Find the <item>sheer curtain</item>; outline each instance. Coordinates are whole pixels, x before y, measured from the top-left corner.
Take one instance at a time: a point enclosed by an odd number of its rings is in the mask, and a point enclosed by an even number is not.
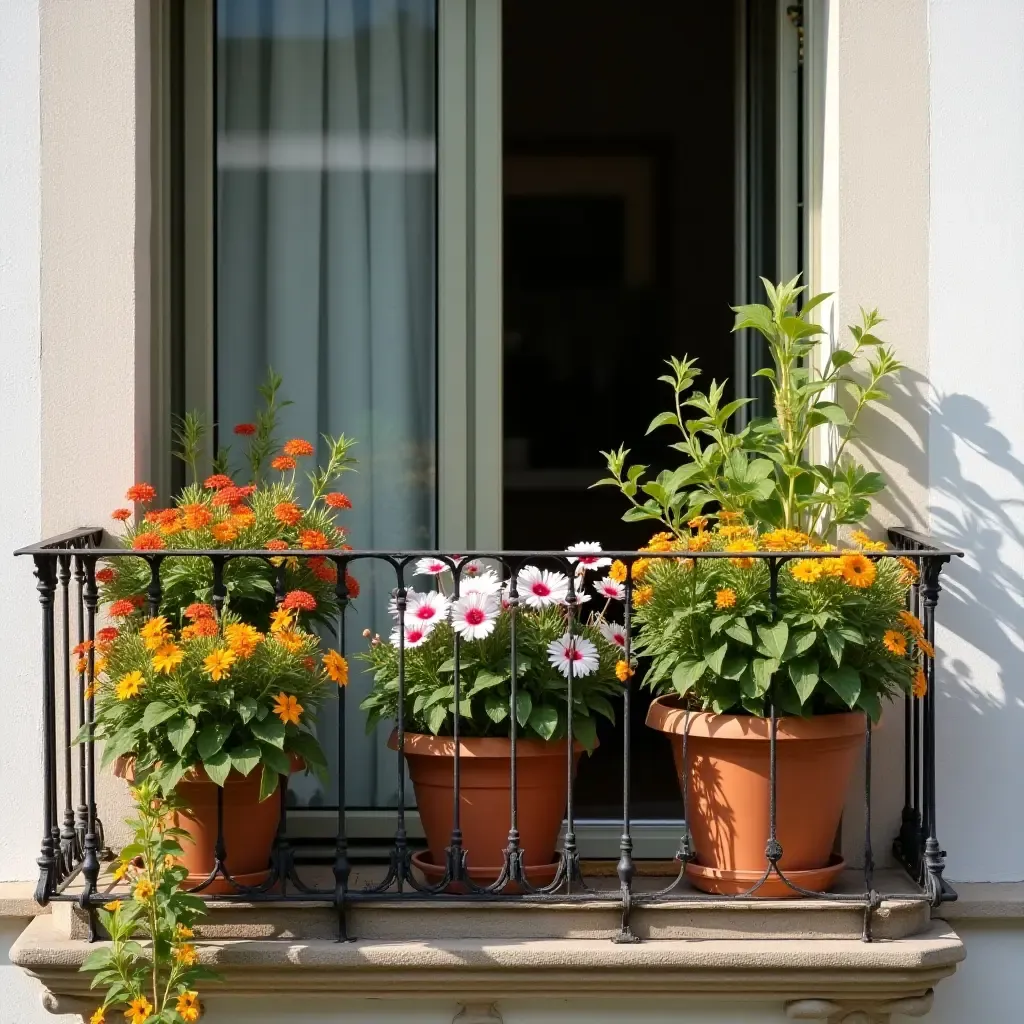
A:
[[[232,424],[251,419],[258,386],[270,365],[284,376],[283,396],[294,403],[283,412],[283,436],[314,439],[343,432],[357,439],[358,473],[346,474],[343,487],[355,505],[345,516],[353,546],[371,548],[429,547],[435,544],[436,351],[435,336],[435,0],[219,0],[217,11],[217,311],[216,392],[221,439],[229,438]],[[357,705],[369,683],[355,671],[348,691],[347,802],[350,806],[386,806],[395,798],[394,756],[384,748],[385,735],[367,737]],[[360,651],[364,627],[386,633],[386,601],[394,579],[363,564],[352,568],[362,588],[349,620],[348,651]],[[302,803],[336,804],[337,793],[300,779],[294,790]],[[332,760],[336,746],[336,709],[328,703],[319,722],[320,737]]]

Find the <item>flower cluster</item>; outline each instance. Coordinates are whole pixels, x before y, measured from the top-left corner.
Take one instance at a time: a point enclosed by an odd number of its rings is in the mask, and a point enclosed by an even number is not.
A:
[[[423,591],[411,588],[390,603],[394,626],[387,642],[366,632],[372,643],[363,658],[373,666],[376,682],[361,706],[369,713],[370,725],[397,714],[399,661],[404,662],[406,719],[414,729],[435,734],[450,732],[455,710],[455,644],[459,645],[460,732],[464,735],[506,735],[511,723],[511,631],[514,620],[516,640],[516,717],[524,735],[547,740],[568,734],[568,685],[573,680],[572,733],[589,750],[597,740],[592,711],[615,720],[610,700],[634,672],[625,657],[626,629],[606,616],[610,605],[624,598],[624,586],[609,576],[593,580],[587,575],[611,565],[597,544],[583,543],[569,549],[570,573],[528,565],[506,580],[479,562],[429,557],[418,560],[417,575],[433,578],[437,588]],[[578,611],[594,600],[596,609],[583,617]],[[459,581],[457,591],[452,578],[453,565]],[[595,599],[605,602],[597,611]]]
[[[121,1010],[126,1024],[194,1024],[203,1014],[196,983],[217,978],[218,974],[200,965],[197,949],[193,943],[195,919],[205,913],[202,900],[179,890],[188,870],[177,862],[182,852],[179,840],[187,839],[187,833],[173,825],[179,804],[174,796],[162,797],[151,779],[132,789],[135,810],[133,843],[123,849],[112,873],[120,896],[109,901],[98,912],[99,920],[112,942],[90,954],[80,970],[94,974],[92,986],[107,988],[103,1002],[90,1017],[90,1024],[113,1024],[107,1015],[110,1010]],[[145,947],[136,937],[148,939]]]

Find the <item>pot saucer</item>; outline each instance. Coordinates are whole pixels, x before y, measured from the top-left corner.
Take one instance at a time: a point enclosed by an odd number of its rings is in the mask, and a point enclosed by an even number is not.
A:
[[[413,867],[422,875],[426,883],[433,885],[439,883],[444,876],[445,868],[434,863],[428,850],[413,852],[411,859]],[[550,864],[524,866],[524,872],[530,885],[538,889],[549,884],[555,879],[560,861],[556,860]],[[501,875],[502,866],[475,866],[469,862],[468,873],[470,878],[477,886],[486,886],[494,882]],[[456,893],[466,893],[466,887],[460,883],[451,883],[446,888],[445,892]],[[516,894],[522,891],[519,885],[509,882],[502,890],[502,894]]]
[[[763,877],[764,869],[759,871],[718,869],[691,862],[686,865],[686,877],[695,888],[711,894],[735,896],[746,893]],[[827,866],[814,869],[787,871],[783,865],[782,870],[787,880],[805,890],[815,893],[829,891],[846,867],[846,862],[838,855],[833,853]],[[762,885],[750,894],[751,898],[801,898],[803,894],[795,891],[773,871],[765,880]]]

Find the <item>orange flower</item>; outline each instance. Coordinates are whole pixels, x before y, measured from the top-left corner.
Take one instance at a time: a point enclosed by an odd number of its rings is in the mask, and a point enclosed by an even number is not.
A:
[[[158,533],[148,532],[144,532],[136,535],[132,541],[132,548],[136,550],[160,550],[166,547],[164,540]]]
[[[194,945],[186,943],[177,947],[174,951],[174,956],[177,961],[187,967],[193,966],[198,960],[198,953]]]
[[[716,592],[715,608],[720,609],[725,609],[735,607],[737,598],[735,591],[730,588],[724,588]]]
[[[186,529],[193,530],[201,529],[210,523],[213,518],[212,514],[205,505],[198,503],[191,503],[182,506],[183,520]]]
[[[120,521],[125,521],[131,518],[132,512],[126,508],[116,508],[111,514],[112,519]]]
[[[156,491],[154,487],[147,483],[136,483],[127,490],[126,497],[129,501],[146,504],[154,500],[156,496]]]
[[[688,541],[687,548],[691,551],[701,551],[710,549],[712,542],[712,534],[704,531],[700,531],[696,534],[691,536]]]
[[[916,563],[912,559],[902,556],[896,559],[903,569],[903,583],[908,584],[915,583],[921,574]]]
[[[934,659],[935,653],[934,647],[929,641],[922,637],[916,639],[918,649],[929,658]]]
[[[329,507],[339,509],[351,509],[353,506],[351,501],[344,493],[338,492],[330,492],[324,496],[324,501]]]
[[[888,630],[884,632],[883,643],[887,650],[896,655],[901,657],[906,654],[907,646],[906,636],[902,632],[895,630]]]
[[[721,510],[718,515],[719,522],[729,523],[743,519],[743,512],[725,510]]]
[[[633,602],[635,607],[641,607],[649,603],[653,597],[653,587],[649,585],[645,585],[636,589],[633,594]]]
[[[75,655],[84,655],[93,648],[94,644],[92,640],[85,640],[73,646],[71,653]]]
[[[84,674],[88,666],[88,659],[85,657],[80,657],[75,661],[74,670],[77,674]]]
[[[924,636],[924,628],[923,624],[917,616],[907,610],[901,610],[898,614],[899,620],[911,635],[916,638],[920,638]]]
[[[217,648],[203,660],[203,669],[216,683],[227,676],[236,658],[235,654],[227,649]]]
[[[877,573],[877,568],[874,561],[859,553],[843,555],[839,560],[843,577],[849,585],[862,589],[870,587],[874,581]]]
[[[212,637],[217,635],[219,630],[217,622],[213,619],[202,618],[195,621],[181,630],[181,637],[185,640],[192,639],[196,637]]]
[[[98,570],[95,574],[95,578],[97,582],[104,584],[112,582],[116,577],[116,570],[111,567],[105,567]]]
[[[291,723],[298,725],[303,711],[303,707],[294,696],[281,692],[275,699],[274,713],[286,724]]]
[[[275,539],[277,538],[266,541],[265,547],[269,550],[287,550],[290,546],[287,542],[281,539]]]
[[[271,613],[270,631],[273,633],[283,630],[289,629],[293,624],[294,616],[290,610],[282,608],[276,608]]]
[[[702,530],[707,526],[709,519],[705,516],[701,515],[693,518],[688,521],[687,526],[692,529]]]
[[[731,542],[726,545],[724,550],[732,552],[738,552],[751,551],[755,550],[755,544],[749,539],[740,539]],[[754,563],[754,559],[747,557],[729,559],[733,564],[741,568],[751,568]]]
[[[302,590],[293,590],[287,594],[282,602],[282,606],[286,609],[293,610],[312,611],[316,609],[317,604],[315,598],[307,592]]]
[[[104,627],[97,632],[96,637],[96,643],[98,647],[110,645],[120,632],[116,627]]]
[[[155,670],[169,675],[184,659],[184,651],[171,641],[156,648],[152,658],[152,663]]]
[[[280,629],[272,633],[273,638],[290,653],[299,653],[303,648],[303,634],[289,629]]]
[[[765,550],[780,551],[792,551],[806,549],[810,541],[808,535],[799,531],[784,528],[780,528],[763,534],[760,539],[761,545]]]
[[[625,582],[627,575],[627,569],[625,564],[619,560],[615,560],[610,567],[608,573],[610,578],[620,583]]]
[[[222,488],[234,485],[234,481],[225,474],[219,473],[209,476],[204,482],[204,488],[214,490],[218,490]]]
[[[202,1013],[202,1009],[197,991],[191,990],[185,990],[178,996],[175,1007],[177,1014],[188,1024],[198,1021]]]
[[[918,666],[913,679],[912,688],[912,695],[917,698],[923,698],[927,692],[927,678],[923,668]]]
[[[201,619],[214,619],[216,614],[214,607],[209,604],[201,602],[193,602],[184,609],[183,614],[186,618],[193,621]]]
[[[144,640],[146,649],[152,651],[163,645],[167,641],[166,636],[170,625],[166,617],[159,616],[150,618],[140,629],[139,634]]]
[[[331,546],[330,541],[326,534],[321,531],[312,529],[299,530],[298,539],[301,547],[308,550],[329,549]]]
[[[233,510],[230,522],[239,530],[245,529],[252,525],[256,519],[255,513],[250,509],[244,506],[238,506]]]
[[[323,663],[329,678],[340,686],[347,686],[349,679],[349,668],[347,660],[338,652],[332,649],[323,656]]]
[[[314,448],[312,444],[304,439],[292,439],[285,443],[282,450],[286,456],[311,456],[314,452]]]
[[[251,436],[255,434],[257,430],[256,426],[251,423],[238,423],[233,429],[233,434],[241,436]]]
[[[130,599],[120,599],[110,604],[109,613],[114,618],[128,616],[134,613],[136,609],[135,603]]]
[[[276,504],[273,511],[276,519],[286,525],[294,525],[301,520],[303,513],[299,506],[292,502],[287,501]]]
[[[276,470],[283,472],[294,470],[297,464],[293,457],[286,455],[282,455],[274,458],[271,462],[271,467]]]
[[[240,659],[251,657],[259,643],[263,640],[263,634],[250,625],[243,623],[232,623],[224,627],[224,636],[229,649]]]
[[[346,596],[350,599],[358,598],[360,591],[360,584],[356,578],[347,573],[345,576]]]
[[[616,662],[615,669],[616,676],[618,680],[624,683],[635,674],[635,670],[631,667],[627,661],[621,659]]]
[[[246,488],[238,487],[234,485],[229,485],[219,489],[212,499],[211,504],[217,507],[233,507],[243,502],[248,495]]]
[[[337,569],[334,564],[324,559],[313,564],[314,560],[310,560],[310,566],[315,576],[322,581],[329,583],[337,583]]]
[[[236,539],[238,535],[237,529],[230,522],[221,522],[212,526],[210,531],[215,540],[222,543],[227,543]]]

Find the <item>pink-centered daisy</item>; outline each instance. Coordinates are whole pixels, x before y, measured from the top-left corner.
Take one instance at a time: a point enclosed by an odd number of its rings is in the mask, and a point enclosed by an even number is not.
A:
[[[429,557],[419,559],[416,563],[416,570],[415,575],[439,575],[448,571],[450,567],[441,559]]]
[[[577,572],[592,571],[611,564],[611,559],[600,555],[602,549],[599,542],[579,542],[565,549],[569,552],[576,552],[578,557],[569,557],[570,564],[579,561]]]
[[[594,673],[599,666],[599,658],[596,646],[587,638],[579,636],[572,637],[567,633],[548,645],[549,663],[559,670],[567,679],[571,673],[575,679]]]
[[[424,643],[429,636],[433,627],[416,623],[407,625],[405,632],[404,646],[407,648],[414,648],[419,646]],[[396,627],[392,632],[390,638],[390,642],[393,647],[398,647],[399,644],[400,634]]]
[[[564,574],[541,569],[534,566],[527,566],[521,570],[517,579],[517,588],[523,602],[529,607],[539,609],[553,604],[565,602],[568,595],[569,580]]]
[[[595,582],[594,587],[598,596],[610,600],[620,600],[624,599],[625,589],[623,584],[613,579],[609,576]]]
[[[499,608],[497,600],[493,596],[477,593],[473,593],[460,598],[452,605],[452,627],[465,639],[481,639],[489,635],[494,631]]]
[[[470,577],[476,576],[483,572],[484,568],[482,564],[479,560],[471,560],[462,566],[461,575],[463,579]],[[456,556],[455,561],[457,565],[461,564],[463,560],[463,556]]]
[[[432,627],[444,619],[448,612],[449,602],[443,595],[437,592],[420,593],[410,591],[405,616],[407,631],[414,622],[422,626]]]
[[[606,640],[610,643],[620,648],[625,649],[626,645],[626,634],[624,626],[614,622],[602,621],[598,623],[598,627]]]
[[[478,593],[488,595],[497,595],[501,588],[502,584],[494,570],[488,569],[478,575],[460,581],[460,594],[465,595],[473,593]]]

